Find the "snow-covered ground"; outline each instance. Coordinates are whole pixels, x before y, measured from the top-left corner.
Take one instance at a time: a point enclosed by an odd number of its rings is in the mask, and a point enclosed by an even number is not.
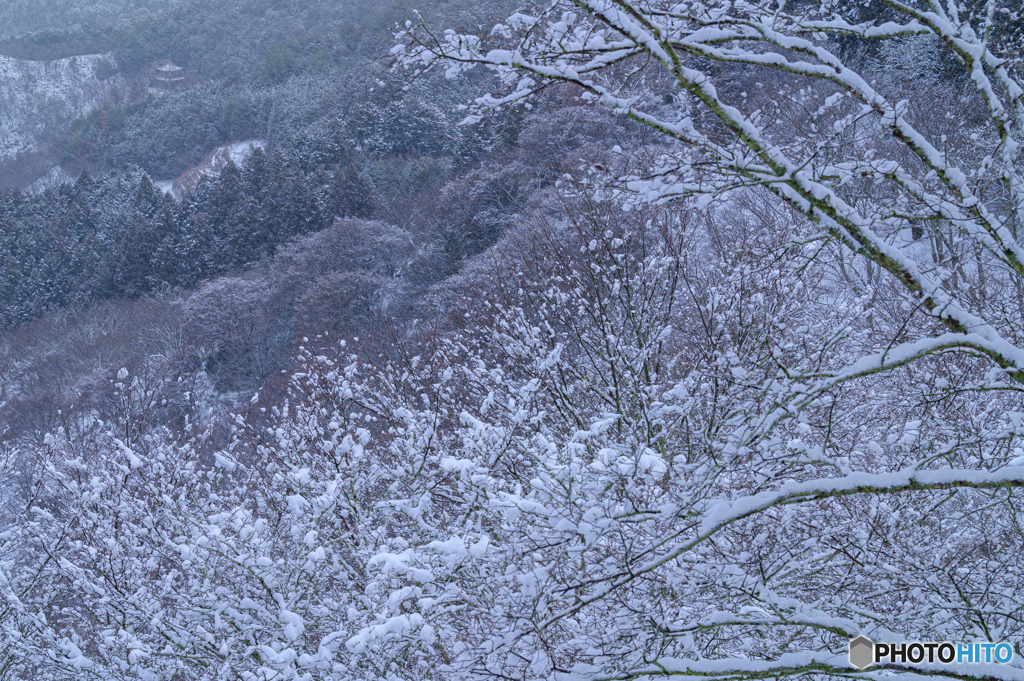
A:
[[[177,178],[169,180],[153,180],[154,186],[162,192],[171,194],[175,199],[179,199],[197,186],[202,179],[218,176],[229,161],[241,166],[256,148],[265,149],[266,141],[254,139],[221,146],[209,153],[201,164],[187,170]],[[57,185],[76,182],[77,177],[60,166],[55,166],[45,175],[37,180],[28,187],[28,191],[37,194]]]
[[[29,61],[0,56],[0,162],[12,159],[19,154],[36,150],[41,140],[76,118],[88,114],[106,100],[116,100],[126,85],[112,56],[96,54],[78,56],[50,61]]]
[[[223,169],[229,162],[233,162],[237,165],[242,165],[255,149],[265,149],[265,140],[253,139],[221,146],[210,152],[201,164],[186,171],[175,180],[159,180],[154,182],[155,186],[166,193],[171,193],[176,199],[180,199],[187,193],[192,190],[205,178],[218,176]]]
[[[77,177],[68,172],[60,166],[54,166],[48,173],[31,184],[27,189],[28,192],[35,194],[40,194],[44,192],[48,189],[63,184],[72,183],[76,181]]]

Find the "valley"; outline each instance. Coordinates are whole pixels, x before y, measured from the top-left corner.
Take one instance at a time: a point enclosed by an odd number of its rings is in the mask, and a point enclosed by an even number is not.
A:
[[[363,0],[9,0],[0,5],[0,681],[666,681],[1019,680],[1024,619],[1024,322],[1024,16],[1011,0],[817,2],[628,0],[431,0],[414,10]],[[940,647],[1000,652],[951,664],[906,652]]]

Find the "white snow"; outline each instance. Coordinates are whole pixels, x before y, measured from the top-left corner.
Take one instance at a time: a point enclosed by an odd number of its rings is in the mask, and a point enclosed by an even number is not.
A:
[[[60,166],[55,166],[42,177],[33,182],[27,189],[28,192],[35,194],[40,194],[44,192],[48,189],[63,184],[67,184],[75,182],[77,178]]]
[[[112,55],[93,54],[77,56],[51,61],[29,61],[0,56],[0,161],[10,160],[20,154],[37,150],[40,142],[74,119],[88,114],[105,101],[119,99],[126,85],[125,79],[118,74],[103,80],[100,75],[104,70],[117,74],[117,66]]]
[[[266,141],[258,139],[252,139],[221,146],[210,152],[201,164],[186,171],[173,180],[160,180],[154,181],[154,185],[164,193],[170,193],[175,199],[180,199],[199,184],[203,179],[217,177],[223,169],[230,162],[242,166],[255,149],[265,149]]]

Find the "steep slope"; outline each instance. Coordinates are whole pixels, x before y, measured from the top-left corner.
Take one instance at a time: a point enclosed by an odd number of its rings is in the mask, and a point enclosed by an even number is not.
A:
[[[266,149],[266,142],[262,140],[247,140],[218,147],[208,154],[202,163],[189,169],[174,180],[156,181],[155,185],[163,191],[171,193],[176,199],[180,199],[186,194],[196,188],[203,179],[217,177],[228,164],[232,162],[239,166],[243,165],[255,149]]]
[[[72,57],[51,61],[29,61],[0,56],[0,163],[7,162],[24,153],[38,150],[41,142],[58,131],[75,118],[87,114],[105,100],[119,98],[126,85],[112,56],[96,54]]]
[[[0,36],[17,36],[41,31],[67,29],[75,26],[110,25],[119,21],[129,21],[172,8],[179,4],[180,0],[92,0],[87,3],[70,0],[5,0],[0,6]]]
[[[27,191],[33,194],[41,194],[50,188],[65,184],[73,183],[77,177],[60,166],[55,166],[51,170],[27,187]]]

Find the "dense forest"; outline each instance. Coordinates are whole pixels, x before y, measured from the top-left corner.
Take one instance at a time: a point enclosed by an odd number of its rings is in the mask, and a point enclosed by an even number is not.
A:
[[[1024,17],[1015,2],[553,0],[549,4],[439,0],[413,10],[357,0],[7,0],[0,9],[0,89],[18,94],[1,105],[0,205],[0,679],[312,679],[406,681],[874,678],[1019,679],[1024,673],[1021,489],[1024,485],[1024,58]],[[932,654],[943,643],[989,645],[949,662]]]
[[[0,195],[4,266],[0,330],[21,334],[51,333],[45,315],[101,316],[142,297],[169,311],[200,284],[224,273],[249,278],[293,238],[327,231],[339,217],[382,221],[419,249],[423,263],[411,278],[418,293],[456,271],[459,262],[489,246],[535,184],[548,181],[558,164],[551,162],[495,180],[476,201],[465,203],[453,196],[459,172],[500,173],[494,154],[510,155],[524,118],[515,112],[474,128],[459,127],[455,107],[470,90],[439,87],[436,80],[406,86],[404,79],[385,73],[393,23],[402,14],[370,4],[242,2],[145,5],[59,3],[61,12],[36,4],[5,5],[7,31],[0,52],[22,59],[60,59],[94,50],[110,55],[128,86],[122,98],[105,102],[48,139],[47,159],[61,164],[57,177],[78,178],[27,190],[11,189]],[[174,198],[154,184],[154,178],[172,178],[196,165],[216,146],[246,139],[266,140],[256,153],[216,173],[183,196]],[[162,93],[149,88],[149,66],[155,58],[176,58],[189,74],[187,88]],[[242,380],[225,376],[222,383],[255,389],[271,368],[286,365],[290,339],[273,334],[274,360]],[[289,329],[299,294],[317,282],[292,283],[292,302],[275,312]],[[87,381],[100,368],[85,360],[61,385]],[[15,354],[7,381],[23,387],[22,364],[32,353]],[[483,10],[455,5],[436,9],[464,19]],[[21,165],[8,163],[8,178],[20,177]],[[207,364],[225,374],[225,362]],[[45,353],[39,360],[52,365],[54,359]],[[33,392],[21,388],[18,400]],[[431,221],[444,211],[442,224]]]

